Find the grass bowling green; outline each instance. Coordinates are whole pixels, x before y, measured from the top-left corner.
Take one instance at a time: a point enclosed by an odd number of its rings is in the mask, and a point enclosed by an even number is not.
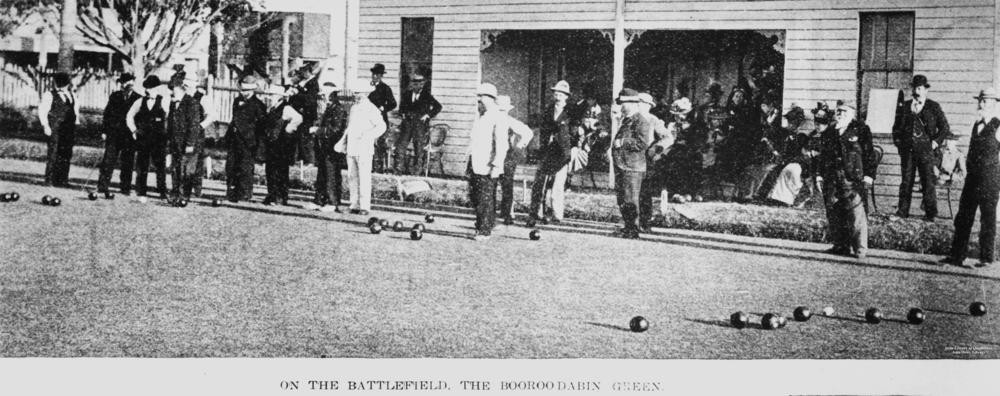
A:
[[[224,185],[206,182],[207,198],[193,199],[186,208],[173,207],[156,198],[143,203],[134,198],[89,201],[85,191],[53,188],[8,178],[0,179],[0,191],[17,191],[24,199],[0,207],[0,357],[369,357],[736,359],[1000,359],[1000,321],[995,309],[1000,303],[1000,273],[994,268],[972,270],[929,265],[939,257],[875,250],[864,261],[822,254],[825,245],[663,229],[638,241],[612,238],[609,224],[587,223],[541,227],[546,238],[531,242],[527,227],[499,225],[489,242],[472,241],[472,216],[438,213],[417,244],[405,233],[370,234],[364,216],[242,203],[212,207],[211,198],[223,195]],[[817,312],[832,306],[836,313],[763,331],[761,317],[770,311],[790,318],[799,305]],[[389,211],[378,205],[371,215],[411,224],[427,220],[423,209]],[[907,323],[907,311],[919,306],[927,316],[920,326]],[[982,301],[990,310],[986,316],[974,317],[968,311],[972,301]],[[749,324],[740,330],[730,324],[731,313],[746,312]],[[629,331],[630,318],[645,317],[649,329],[640,333]],[[879,324],[866,323],[864,312],[877,306],[884,316]],[[38,203],[44,194],[63,199],[62,207],[46,206]],[[292,203],[306,203],[309,197],[296,194]]]

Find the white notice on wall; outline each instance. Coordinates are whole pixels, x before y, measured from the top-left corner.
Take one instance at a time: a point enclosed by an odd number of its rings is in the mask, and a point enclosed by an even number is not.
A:
[[[892,131],[899,92],[897,89],[871,89],[869,95],[866,122],[873,133],[891,133]]]

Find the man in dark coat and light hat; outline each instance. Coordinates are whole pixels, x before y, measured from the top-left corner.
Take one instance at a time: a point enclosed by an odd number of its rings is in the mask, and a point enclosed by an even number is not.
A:
[[[135,137],[127,126],[126,117],[133,104],[143,96],[134,89],[135,77],[130,73],[123,73],[118,79],[121,90],[112,93],[104,110],[102,138],[105,142],[105,150],[101,165],[97,188],[98,193],[104,193],[106,197],[112,197],[109,190],[112,174],[116,165],[120,162],[119,190],[126,195],[131,195],[132,190],[133,167],[135,160]]]

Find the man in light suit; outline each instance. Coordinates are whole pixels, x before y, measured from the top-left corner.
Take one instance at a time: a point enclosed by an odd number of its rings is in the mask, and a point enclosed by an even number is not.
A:
[[[386,126],[380,110],[367,95],[362,95],[357,98],[357,103],[351,109],[348,120],[348,124],[343,136],[334,147],[334,151],[346,154],[348,166],[348,181],[350,192],[350,213],[354,214],[367,215],[371,209],[371,178],[373,157],[375,153],[375,141],[386,132]]]
[[[469,192],[476,215],[474,240],[479,241],[488,240],[495,225],[495,193],[496,181],[504,172],[505,158],[508,148],[509,117],[499,110],[497,102],[497,89],[493,84],[483,83],[476,91],[477,98],[485,113],[475,121],[470,132],[468,174],[469,172]]]
[[[647,158],[646,153],[652,142],[654,134],[652,125],[647,117],[643,116],[639,110],[640,100],[638,92],[632,89],[626,88],[620,92],[617,100],[622,106],[623,119],[613,138],[612,145],[612,156],[614,165],[617,200],[624,223],[624,228],[618,231],[614,235],[622,238],[637,239],[640,231],[638,219],[640,202],[640,193],[642,184],[647,168]]]

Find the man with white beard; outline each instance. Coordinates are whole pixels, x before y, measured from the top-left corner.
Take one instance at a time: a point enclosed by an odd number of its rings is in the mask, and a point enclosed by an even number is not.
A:
[[[836,111],[835,123],[822,133],[817,183],[822,186],[826,207],[830,235],[833,246],[827,253],[842,255],[849,255],[859,259],[866,258],[868,235],[868,225],[862,197],[865,192],[873,183],[875,176],[875,158],[873,148],[871,131],[865,123],[855,118],[856,112],[851,105],[839,104]]]

